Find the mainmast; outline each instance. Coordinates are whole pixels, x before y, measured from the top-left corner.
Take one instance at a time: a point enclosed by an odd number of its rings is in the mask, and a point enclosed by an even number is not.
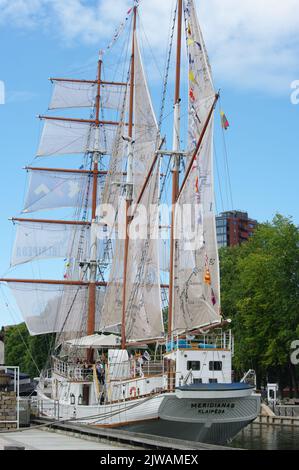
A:
[[[172,206],[171,217],[170,240],[170,262],[169,285],[169,299],[168,322],[168,333],[170,336],[172,332],[173,316],[173,302],[174,270],[174,249],[175,247],[174,232],[175,202],[176,204],[179,188],[179,177],[180,157],[178,153],[180,149],[180,85],[181,52],[182,26],[182,0],[178,0],[178,11],[177,34],[176,63],[175,93],[174,102],[174,113],[173,136],[173,149],[172,184]]]
[[[93,183],[92,187],[91,218],[91,242],[89,266],[88,310],[87,329],[87,335],[92,335],[95,331],[96,292],[97,268],[97,243],[96,220],[97,194],[98,178],[98,162],[100,155],[99,149],[100,131],[100,123],[99,119],[100,111],[101,74],[102,60],[102,56],[100,51],[98,63],[97,78],[97,93],[95,103],[95,135],[93,155]],[[88,360],[92,362],[93,351],[91,348],[88,352]]]
[[[127,166],[126,189],[125,214],[125,232],[124,255],[124,271],[123,284],[122,307],[121,337],[121,348],[125,350],[126,344],[125,314],[126,310],[126,294],[127,272],[129,241],[128,226],[129,228],[129,209],[131,205],[133,197],[133,141],[132,141],[134,97],[134,89],[135,69],[134,65],[135,53],[135,40],[136,26],[137,6],[134,6],[133,11],[133,20],[132,43],[131,65],[130,80],[129,110],[128,133],[128,151]]]

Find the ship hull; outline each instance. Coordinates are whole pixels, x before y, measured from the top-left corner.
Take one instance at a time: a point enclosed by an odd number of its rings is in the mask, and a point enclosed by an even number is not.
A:
[[[242,397],[218,398],[179,398],[173,394],[164,397],[158,412],[159,419],[156,421],[125,426],[126,429],[137,432],[141,432],[181,439],[206,443],[217,444],[225,444],[231,441],[236,434],[256,418],[260,409],[260,395],[254,395]]]
[[[224,444],[228,442],[242,429],[256,418],[260,409],[260,395],[254,395],[242,397],[218,398],[179,398],[174,395],[165,396],[159,410],[159,420],[155,422],[147,423],[140,425],[129,426],[126,428],[139,432],[144,432],[181,439],[216,444]]]
[[[152,397],[136,399],[128,402],[107,405],[73,406],[61,403],[58,410],[56,405],[56,417],[49,407],[47,414],[44,406],[44,414],[51,418],[68,419],[74,418],[77,422],[102,427],[113,427],[125,429],[132,431],[169,437],[173,438],[213,444],[227,444],[242,429],[256,418],[260,409],[260,396],[256,394],[243,394],[231,392],[229,397],[213,393],[208,397],[200,398],[194,393],[191,397],[177,392]],[[48,399],[49,403],[54,401]]]
[[[203,423],[189,423],[188,421],[177,423],[174,426],[173,422],[160,419],[150,422],[139,423],[124,426],[120,428],[135,432],[149,434],[171,438],[204,443],[223,445],[227,444],[245,427],[253,421],[251,420],[243,420],[233,423],[215,423],[217,422],[210,423],[208,427]]]
[[[87,406],[83,405],[71,405],[66,403],[53,400],[40,393],[38,395],[39,403],[43,403],[39,407],[38,414],[52,419],[63,420],[74,420],[74,422],[91,425],[106,427],[117,427],[140,422],[150,422],[158,419],[158,411],[165,396],[161,395],[143,398],[136,398],[132,400],[115,403],[107,405],[100,405],[96,404]]]

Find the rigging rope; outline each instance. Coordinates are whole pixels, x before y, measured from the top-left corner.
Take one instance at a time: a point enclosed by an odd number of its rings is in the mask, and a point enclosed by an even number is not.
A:
[[[169,45],[166,62],[165,69],[164,79],[162,91],[162,95],[160,111],[158,123],[158,129],[160,135],[161,133],[161,129],[164,113],[165,105],[167,90],[168,79],[169,75],[170,65],[171,55],[173,43],[177,10],[177,4],[176,4],[173,16],[173,18],[170,35]]]
[[[230,199],[231,209],[233,209],[234,208],[232,192],[232,187],[231,182],[229,165],[228,156],[228,152],[226,143],[225,132],[225,131],[222,125],[221,127],[222,133],[222,137],[224,152],[225,161],[225,165],[227,180],[228,190],[228,194]],[[221,101],[221,97],[220,95],[219,102],[219,108],[222,109]]]
[[[173,17],[171,25],[170,33],[169,46],[166,60],[165,69],[165,75],[163,84],[161,105],[159,118],[158,125],[159,133],[161,133],[162,122],[165,118],[164,117],[165,104],[166,100],[167,88],[170,66],[171,56],[172,51],[175,28],[176,19],[177,11],[177,2],[174,9]],[[165,188],[166,182],[169,178],[171,165],[171,158],[169,158],[164,175],[162,178],[160,187],[159,202],[160,204]],[[161,288],[161,298],[163,310],[168,307],[168,293],[166,288]],[[173,111],[166,116],[166,117],[171,114]]]

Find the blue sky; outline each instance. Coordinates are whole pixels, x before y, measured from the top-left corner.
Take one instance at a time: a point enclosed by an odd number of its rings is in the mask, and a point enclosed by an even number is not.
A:
[[[234,208],[247,211],[252,218],[262,221],[271,219],[276,212],[292,216],[299,225],[299,208],[297,200],[299,164],[298,145],[299,106],[291,103],[291,83],[299,78],[299,6],[297,0],[241,0],[196,0],[214,74],[215,84],[221,91],[222,106],[230,123],[230,128],[225,134],[229,163]],[[9,257],[13,239],[13,228],[7,218],[20,213],[26,186],[26,174],[21,168],[33,161],[41,128],[35,116],[46,111],[51,91],[49,76],[78,76],[92,79],[95,75],[98,49],[106,46],[119,24],[125,17],[131,2],[124,0],[63,0],[0,0],[0,78],[6,85],[6,103],[0,106],[0,149],[2,165],[0,191],[1,222],[0,241],[0,274],[5,273],[9,266]],[[158,113],[161,86],[160,75],[163,71],[168,32],[174,0],[142,0],[140,6],[142,47],[145,57],[145,67],[150,79],[150,86],[155,106]],[[222,137],[217,118],[216,150],[221,179],[222,205],[218,183],[216,187],[218,211],[231,209],[227,191],[227,181],[224,171],[224,153]],[[0,300],[0,325],[13,322]],[[164,133],[170,130],[171,114],[164,124]],[[172,96],[169,96],[166,113],[171,113]],[[52,166],[62,166],[62,161],[57,156]],[[36,167],[49,162],[35,160]]]

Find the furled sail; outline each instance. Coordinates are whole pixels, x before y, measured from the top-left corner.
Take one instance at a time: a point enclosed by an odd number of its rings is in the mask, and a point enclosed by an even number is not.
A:
[[[8,284],[10,288],[31,335],[60,332],[63,330],[66,333],[76,333],[79,331],[84,331],[86,327],[86,323],[88,307],[88,286],[64,285],[55,285],[38,283],[30,284],[32,283],[13,282]],[[97,312],[100,312],[103,299],[103,294],[101,290],[97,288]],[[99,313],[97,313],[96,322],[96,327],[99,327]]]
[[[69,172],[63,173],[64,172],[30,170],[30,174],[28,190],[25,199],[23,212],[28,213],[48,209],[55,209],[65,207],[79,207],[83,204],[89,208],[91,205],[91,198],[92,174],[87,174],[73,173]]]
[[[14,266],[36,260],[54,258],[70,258],[78,254],[79,246],[82,251],[82,255],[86,258],[89,254],[90,242],[90,225],[77,225],[58,223],[36,222],[22,222],[15,222],[17,227],[16,236],[11,259],[11,266]]]
[[[52,79],[54,86],[52,97],[49,107],[50,110],[57,109],[68,108],[85,107],[92,108],[94,107],[97,93],[97,83],[93,81],[93,83],[64,80],[58,80]],[[102,108],[117,110],[121,109],[126,89],[126,85],[101,84],[100,93]]]
[[[213,136],[213,120],[211,119],[200,148],[197,154],[195,162],[178,200],[175,212],[175,238],[173,309],[173,328],[176,332],[190,330],[220,320],[219,268],[215,226],[214,205],[212,148]],[[185,14],[187,28],[187,42],[189,66],[189,127],[188,142],[190,151],[194,149],[201,133],[215,96],[210,69],[201,31],[197,20],[193,0],[186,1]]]
[[[148,227],[146,227],[146,236],[144,240],[130,240],[127,271],[128,281],[126,293],[127,304],[126,309],[126,332],[128,341],[132,340],[159,337],[163,334],[163,326],[161,314],[159,265],[158,258],[159,245],[158,234],[154,240],[149,237]],[[134,91],[133,162],[133,207],[138,197],[154,157],[157,141],[158,129],[143,69],[138,43],[135,37],[135,68]],[[124,264],[123,258],[124,248],[124,239],[117,239],[115,245],[115,251],[103,308],[101,322],[103,328],[112,325],[121,323],[122,313],[123,272]],[[158,204],[159,166],[158,164],[143,195],[142,203],[147,210],[151,204]],[[140,267],[141,260],[140,255],[145,264],[140,272]],[[139,308],[138,320],[136,313]],[[156,228],[153,223],[152,229]]]

